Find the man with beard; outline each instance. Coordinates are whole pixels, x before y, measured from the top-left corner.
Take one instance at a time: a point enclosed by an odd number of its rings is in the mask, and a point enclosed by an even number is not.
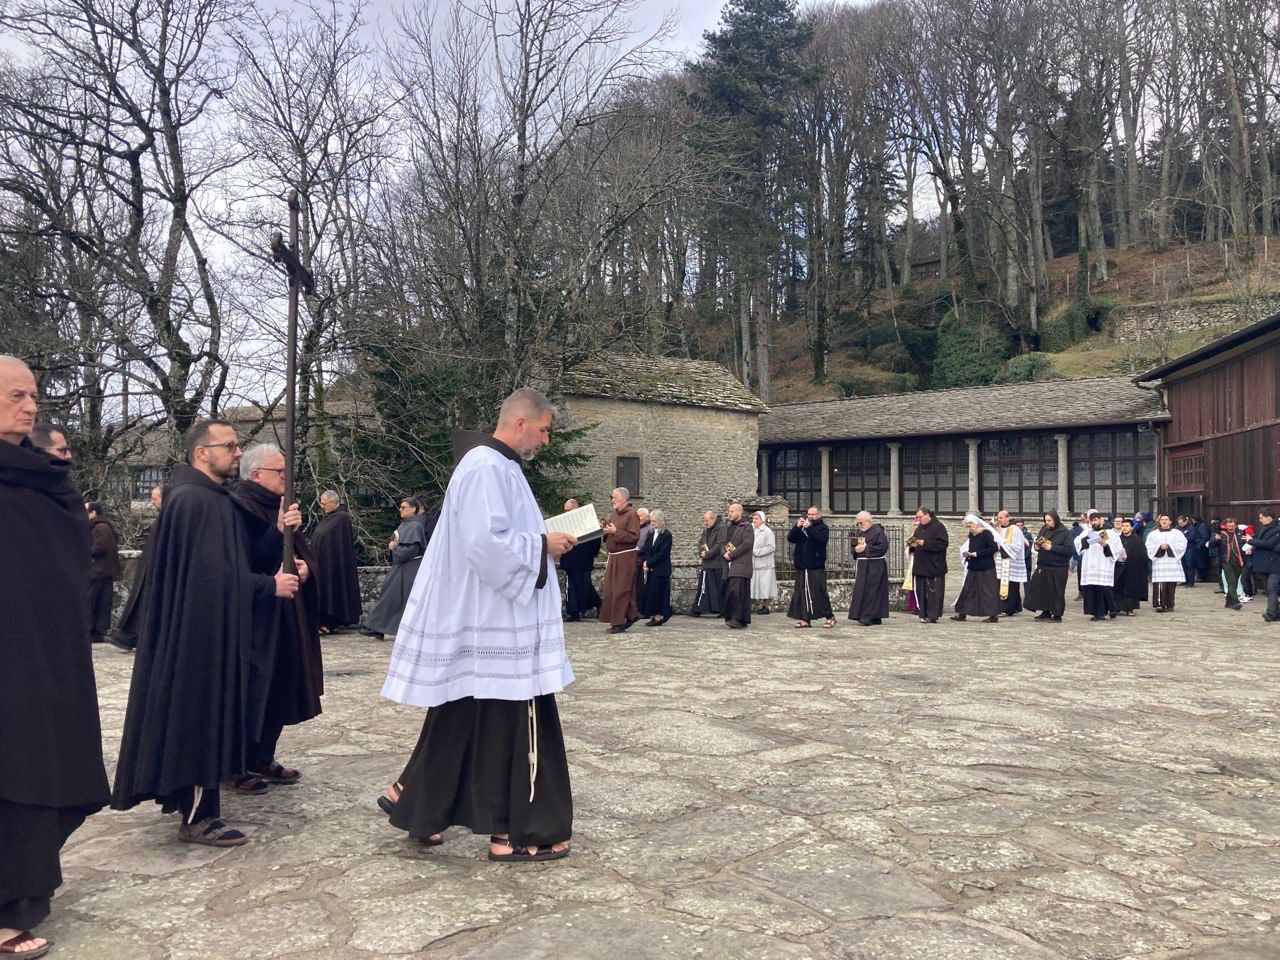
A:
[[[852,548],[856,569],[856,576],[849,614],[849,618],[864,626],[879,625],[889,612],[889,584],[886,558],[889,546],[888,538],[882,526],[874,521],[869,511],[861,511],[854,520],[859,533]]]
[[[742,629],[750,623],[751,614],[750,582],[752,573],[755,532],[749,520],[744,516],[742,504],[736,502],[729,505],[726,544],[722,555],[725,563],[725,575],[723,616],[729,628]]]
[[[1089,525],[1077,537],[1075,543],[1081,557],[1081,589],[1084,602],[1084,611],[1095,622],[1117,617],[1114,589],[1116,563],[1125,559],[1125,551],[1119,535],[1113,530],[1104,530],[1104,518],[1096,509],[1088,512]]]
[[[125,652],[133,652],[137,643],[137,601],[142,589],[144,571],[147,565],[149,548],[155,527],[155,520],[142,535],[140,555],[136,562],[129,593],[122,611],[119,623],[115,631],[107,637],[108,642]],[[158,485],[151,489],[149,499],[158,516],[163,501],[165,487]]]
[[[429,708],[418,743],[400,781],[378,800],[395,826],[426,845],[438,845],[447,826],[460,825],[489,837],[489,860],[506,863],[545,861],[567,856],[572,828],[572,801],[567,760],[555,695],[574,679],[565,648],[558,581],[550,565],[577,542],[571,535],[549,530],[520,465],[548,442],[554,407],[540,391],[522,387],[504,402],[494,434],[460,433],[454,442],[458,462],[449,483],[424,574],[415,582],[391,658],[382,696],[399,703]]]
[[[17,358],[0,355],[0,529],[5,537],[0,552],[0,791],[0,953],[36,957],[48,950],[47,942],[29,932],[49,915],[51,898],[62,881],[59,855],[64,843],[86,818],[106,805],[109,793],[103,762],[97,695],[83,597],[88,574],[88,520],[67,463],[37,449],[28,438],[37,414],[37,385],[29,368]]]
[[[326,490],[319,496],[319,505],[324,515],[317,524],[310,539],[311,551],[315,561],[312,572],[318,597],[321,635],[328,635],[338,629],[353,626],[359,622],[362,611],[360,588],[351,515],[335,490]]]
[[[298,592],[299,578],[278,568],[274,575],[254,573],[249,564],[250,545],[244,519],[225,484],[237,474],[242,453],[232,423],[210,418],[193,424],[184,438],[188,464],[173,467],[171,488],[150,542],[143,591],[138,601],[138,645],[112,799],[113,808],[124,810],[152,798],[167,812],[181,810],[180,841],[220,847],[240,845],[249,838],[220,819],[220,783],[241,774],[246,766],[246,694],[255,620],[277,617],[276,598],[291,598]]]
[[[274,756],[283,727],[300,724],[320,714],[323,689],[323,670],[319,637],[319,602],[317,584],[311,574],[317,563],[305,538],[300,534],[301,517],[295,504],[287,511],[294,534],[295,561],[301,588],[291,599],[276,600],[277,618],[254,625],[255,646],[251,662],[247,712],[251,744],[246,759],[248,773],[269,783],[287,785],[302,779],[300,771],[284,767]],[[285,485],[285,457],[278,446],[264,443],[252,446],[242,454],[239,483],[234,486],[232,496],[245,515],[251,548],[251,568],[258,573],[273,572],[280,565],[283,550],[282,501]]]
[[[121,572],[118,535],[114,527],[104,515],[100,502],[92,501],[85,504],[90,526],[90,552],[89,585],[87,604],[91,643],[103,642],[109,634],[114,596],[114,585]]]
[[[720,614],[723,585],[723,561],[722,556],[726,540],[726,531],[722,518],[709,509],[703,513],[704,533],[698,549],[699,569],[697,585],[691,615],[697,617],[707,613]]]
[[[560,558],[559,567],[566,575],[565,622],[580,622],[584,614],[591,610],[598,610],[602,601],[592,579],[596,559],[603,545],[603,537],[594,536],[575,546]],[[581,508],[577,499],[568,499],[564,505],[564,513]]]
[[[1034,572],[1029,581],[1024,605],[1026,609],[1039,612],[1034,620],[1061,622],[1065,609],[1065,594],[1070,565],[1075,555],[1071,532],[1064,527],[1057,511],[1051,511],[1042,515],[1043,524],[1035,540],[1036,559]]]
[[[599,620],[610,623],[609,634],[618,634],[628,630],[639,618],[636,593],[636,569],[639,565],[637,545],[640,533],[640,518],[630,503],[628,489],[619,487],[610,493],[613,512],[602,528],[605,533],[605,549],[607,556]]]
[[[1182,529],[1174,529],[1170,515],[1162,514],[1157,517],[1157,528],[1146,537],[1147,555],[1151,561],[1152,603],[1155,612],[1160,613],[1171,611],[1174,607],[1176,586],[1185,580],[1184,558],[1189,545]]]
[[[949,533],[930,508],[920,507],[916,513],[917,527],[907,545],[912,552],[913,589],[921,622],[936,623],[943,612],[943,599],[947,569],[946,555],[949,545]]]
[[[1119,520],[1119,532],[1126,559],[1116,564],[1115,572],[1115,602],[1117,610],[1133,617],[1141,602],[1148,600],[1149,592],[1150,562],[1141,536],[1135,531],[1132,519],[1126,517]]]
[[[1020,613],[1023,608],[1021,595],[1022,585],[1027,582],[1029,572],[1026,565],[1025,538],[1020,527],[1012,523],[1009,511],[1002,509],[996,515],[995,527],[1000,552],[997,556],[997,573],[1000,584],[1001,616],[1011,616]]]
[[[794,549],[795,580],[787,615],[795,621],[795,628],[810,628],[812,620],[820,618],[824,620],[824,628],[830,629],[836,625],[828,591],[825,566],[830,532],[817,506],[810,506],[805,515],[799,518],[788,534],[787,539]]]

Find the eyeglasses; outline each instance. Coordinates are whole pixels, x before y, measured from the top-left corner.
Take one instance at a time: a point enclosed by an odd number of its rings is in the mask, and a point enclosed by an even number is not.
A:
[[[243,449],[237,441],[229,441],[221,443],[199,444],[199,446],[209,449],[221,447],[225,448],[229,451],[241,450]]]
[[[273,468],[257,467],[255,469],[267,472],[274,472],[278,473],[282,475],[286,472],[285,468]]]

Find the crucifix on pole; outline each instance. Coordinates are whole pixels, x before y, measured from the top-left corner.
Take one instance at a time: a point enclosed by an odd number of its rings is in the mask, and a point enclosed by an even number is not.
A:
[[[284,452],[285,464],[283,504],[286,508],[294,503],[294,464],[296,413],[296,379],[298,328],[298,313],[300,293],[314,294],[314,275],[302,263],[298,253],[300,205],[298,191],[292,188],[288,196],[290,237],[287,245],[279,231],[273,231],[270,241],[273,261],[284,266],[288,278],[289,290],[287,333],[285,418]],[[286,525],[283,531],[284,542],[282,564],[286,572],[297,573],[294,558],[294,530]]]

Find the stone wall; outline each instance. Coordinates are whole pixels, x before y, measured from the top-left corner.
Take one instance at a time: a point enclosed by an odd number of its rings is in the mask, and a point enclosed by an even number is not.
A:
[[[573,396],[565,401],[572,426],[596,425],[577,446],[591,459],[579,471],[581,491],[607,516],[610,493],[616,485],[616,457],[633,455],[641,458],[641,490],[633,499],[634,505],[665,510],[674,539],[673,559],[692,557],[702,528],[701,511],[708,506],[722,513],[727,501],[754,497],[757,489],[758,414],[737,411]]]
[[[1113,336],[1118,341],[1148,340],[1183,332],[1214,329],[1225,333],[1264,318],[1280,310],[1280,294],[1272,294],[1235,299],[1120,308],[1115,312]]]

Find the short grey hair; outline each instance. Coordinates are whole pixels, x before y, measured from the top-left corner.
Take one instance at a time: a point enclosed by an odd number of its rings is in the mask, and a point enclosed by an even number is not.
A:
[[[268,456],[274,454],[283,456],[283,452],[277,444],[264,442],[252,445],[242,453],[239,471],[239,475],[242,480],[250,479],[253,470],[260,468]]]
[[[856,515],[855,520],[862,520],[873,521],[873,517],[871,513],[867,511],[863,510]]]
[[[621,494],[625,498],[629,499],[630,495],[630,491],[624,487],[616,487],[610,494]]]
[[[637,507],[636,510],[637,514],[648,517],[652,516],[651,512],[645,507]]]
[[[665,525],[666,521],[666,515],[664,511],[660,509],[657,509],[650,511],[650,519],[661,525]]]
[[[331,489],[321,492],[319,499],[324,500],[330,500],[341,503],[341,499],[337,491]]]
[[[516,390],[504,401],[500,410],[498,421],[499,425],[508,424],[517,417],[534,418],[547,414],[556,415],[556,407],[541,391],[531,387],[524,387]]]

